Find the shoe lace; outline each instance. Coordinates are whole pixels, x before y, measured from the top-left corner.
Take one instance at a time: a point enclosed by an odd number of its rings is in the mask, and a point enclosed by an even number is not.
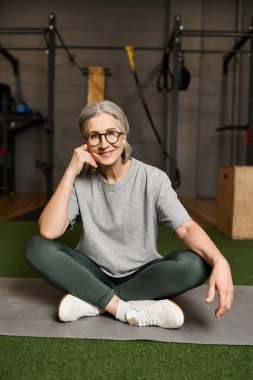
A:
[[[138,321],[138,325],[141,326],[152,325],[156,325],[160,323],[161,322],[157,312],[154,308],[152,309],[145,308],[139,307],[134,306],[133,308],[136,312],[137,317]]]

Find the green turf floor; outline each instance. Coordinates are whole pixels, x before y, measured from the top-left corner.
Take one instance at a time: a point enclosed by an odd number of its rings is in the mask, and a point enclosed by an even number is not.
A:
[[[95,340],[54,339],[44,338],[13,337],[0,336],[0,380],[39,380],[112,379],[132,379],[183,379],[212,379],[219,380],[240,379],[247,380],[253,379],[253,348],[248,346],[232,346],[181,344],[139,341],[133,342],[126,342]],[[36,276],[30,269],[22,257],[22,248],[25,241],[28,237],[38,233],[36,222],[0,222],[0,276],[11,277],[29,277]],[[228,238],[213,228],[207,228],[207,232],[230,262],[235,284],[253,285],[253,241],[233,241]],[[159,232],[158,250],[163,253],[182,247],[180,243],[173,234],[169,234],[162,227]],[[68,231],[62,239],[66,244],[74,246],[78,239],[80,224],[72,231]]]

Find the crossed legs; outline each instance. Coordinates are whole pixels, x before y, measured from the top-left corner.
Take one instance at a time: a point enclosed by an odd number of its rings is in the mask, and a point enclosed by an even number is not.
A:
[[[35,236],[27,241],[24,248],[24,253],[25,257],[32,267],[39,272],[45,280],[55,287],[78,298],[104,310],[115,316],[118,308],[119,301],[155,300],[172,298],[202,284],[209,277],[211,270],[210,266],[194,252],[187,250],[176,251],[167,255],[162,258],[149,263],[134,273],[123,278],[116,279],[108,276],[101,270],[99,266],[82,254],[58,242],[45,239],[39,236]]]

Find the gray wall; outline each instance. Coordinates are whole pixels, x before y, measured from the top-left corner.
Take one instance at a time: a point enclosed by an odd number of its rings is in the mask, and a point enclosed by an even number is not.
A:
[[[168,39],[175,14],[180,14],[185,29],[212,29],[224,30],[245,29],[249,24],[253,9],[252,1],[222,0],[218,1],[196,0],[188,1],[180,0],[131,0],[125,1],[107,0],[73,0],[69,2],[47,0],[41,1],[26,0],[21,2],[14,0],[0,4],[0,27],[30,26],[43,27],[47,24],[48,13],[52,12],[56,14],[58,28],[66,44],[75,45],[92,45],[123,46],[129,44],[136,46],[164,46]],[[180,93],[178,141],[178,165],[182,178],[182,184],[178,191],[179,195],[193,197],[197,196],[216,197],[217,171],[220,163],[245,163],[245,137],[242,131],[231,136],[229,132],[224,135],[223,162],[219,162],[219,136],[216,130],[220,123],[222,54],[185,54],[186,65],[193,76],[188,91]],[[168,165],[165,161],[148,122],[137,94],[126,56],[123,51],[77,50],[73,51],[77,62],[81,67],[102,66],[110,68],[111,76],[106,78],[106,97],[120,105],[125,111],[130,122],[131,130],[130,141],[134,149],[133,156],[167,171]],[[56,128],[55,135],[55,165],[54,176],[56,185],[62,175],[74,148],[82,143],[78,128],[78,115],[86,101],[87,91],[87,79],[74,67],[70,67],[66,55],[62,50],[58,50],[56,57],[55,115]],[[155,122],[168,148],[170,142],[171,94],[166,95],[156,92],[156,79],[162,58],[162,51],[136,51],[135,55],[138,72]],[[42,172],[35,168],[35,159],[46,159],[45,134],[42,127],[25,132],[17,138],[17,156],[16,175],[18,192],[45,192],[45,180]],[[20,61],[23,97],[30,107],[40,110],[46,116],[47,96],[47,55],[43,52],[12,51]],[[238,63],[231,75],[226,122],[246,123],[247,117],[248,75],[248,55],[237,58]],[[230,49],[235,42],[232,38],[219,39],[182,38],[183,49]],[[0,36],[0,44],[9,47],[30,46],[45,47],[42,36]],[[10,84],[14,92],[15,86],[11,69],[8,63],[0,55],[0,82]]]

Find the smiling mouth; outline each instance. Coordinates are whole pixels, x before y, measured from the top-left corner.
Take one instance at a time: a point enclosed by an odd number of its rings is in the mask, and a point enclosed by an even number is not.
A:
[[[99,155],[103,157],[107,157],[111,156],[111,154],[115,151],[107,151],[105,152],[101,151],[103,152],[98,152]]]

